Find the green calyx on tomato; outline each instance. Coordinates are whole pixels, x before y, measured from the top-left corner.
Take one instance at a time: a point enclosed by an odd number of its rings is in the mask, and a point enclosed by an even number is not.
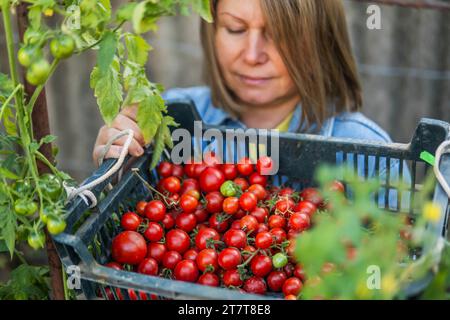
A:
[[[48,218],[47,225],[47,229],[51,234],[56,235],[64,231],[66,227],[66,222],[62,219],[58,217],[51,216]]]
[[[26,74],[26,78],[29,83],[35,86],[39,85],[44,84],[47,79],[50,72],[51,67],[47,60],[43,58],[40,59],[32,63]]]
[[[233,181],[229,180],[223,183],[220,188],[220,192],[221,192],[223,196],[228,197],[232,197],[236,195],[238,190],[238,188]]]
[[[18,199],[15,201],[14,208],[16,214],[24,216],[29,216],[34,214],[38,209],[38,204],[35,202],[31,200],[25,199]]]
[[[63,190],[61,181],[54,175],[50,174],[45,174],[40,177],[40,185],[43,191],[46,196],[53,200],[57,200],[61,195]]]
[[[67,35],[62,35],[52,40],[50,44],[50,50],[53,56],[58,59],[64,59],[69,57],[73,54],[75,47],[75,42],[72,37],[71,37]]]
[[[287,265],[288,261],[288,259],[286,255],[280,252],[279,252],[272,257],[272,262],[274,267],[278,269],[278,268],[282,268]]]
[[[39,249],[44,247],[45,241],[45,236],[43,232],[32,231],[28,236],[27,241],[30,247],[31,247],[34,249]]]

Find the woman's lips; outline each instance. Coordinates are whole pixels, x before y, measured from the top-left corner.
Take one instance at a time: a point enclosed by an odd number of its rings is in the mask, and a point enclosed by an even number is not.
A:
[[[262,85],[274,78],[268,77],[254,77],[242,75],[238,75],[241,81],[246,84],[255,86]]]

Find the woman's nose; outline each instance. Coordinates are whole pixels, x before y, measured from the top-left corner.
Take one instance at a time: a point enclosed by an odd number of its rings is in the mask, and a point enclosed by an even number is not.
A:
[[[246,63],[252,65],[263,64],[268,61],[268,56],[266,50],[266,40],[262,32],[256,31],[248,32],[248,36],[244,53],[244,59]]]

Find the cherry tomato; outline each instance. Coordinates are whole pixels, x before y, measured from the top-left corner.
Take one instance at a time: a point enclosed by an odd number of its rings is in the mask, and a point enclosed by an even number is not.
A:
[[[280,244],[284,242],[286,239],[286,233],[283,229],[279,228],[274,228],[270,230],[270,232],[274,238],[276,244]]]
[[[266,284],[262,278],[255,276],[253,276],[245,281],[243,289],[248,293],[264,295],[267,291],[267,287]]]
[[[64,59],[69,57],[73,54],[75,47],[75,42],[72,37],[71,37],[67,35],[62,35],[55,38],[50,42],[50,50],[53,56],[58,59]]]
[[[221,194],[225,197],[234,197],[236,194],[238,190],[237,189],[238,187],[233,183],[234,182],[229,180],[227,181],[226,181],[221,185],[220,190]]]
[[[229,229],[231,230],[226,231],[223,237],[223,240],[225,244],[229,247],[234,247],[239,249],[243,249],[247,244],[247,236],[245,232],[241,230]]]
[[[167,230],[167,231],[173,228],[175,224],[175,220],[171,215],[166,213],[163,220],[161,222],[163,225],[165,230]]]
[[[240,225],[240,219],[236,220],[234,220],[231,225],[230,228],[230,229],[235,230],[241,230]]]
[[[223,172],[227,180],[232,180],[236,178],[238,174],[238,171],[235,165],[233,164],[223,164],[222,169]]]
[[[109,268],[111,268],[117,270],[123,270],[123,266],[120,264],[116,262],[110,262],[105,265],[105,266]]]
[[[215,229],[220,233],[222,233],[226,231],[229,227],[229,220],[221,214],[217,213],[215,213],[210,217],[209,222],[210,227],[214,228]]]
[[[258,200],[264,200],[267,196],[267,192],[265,188],[262,185],[258,184],[252,184],[248,189],[248,191],[254,193],[257,197]]]
[[[202,275],[201,275],[196,283],[208,286],[217,287],[219,286],[220,282],[219,278],[216,274],[212,273],[206,273]]]
[[[234,219],[241,219],[248,214],[244,211],[245,210],[239,209],[233,216]]]
[[[164,161],[159,164],[157,171],[161,177],[165,178],[170,177],[173,173],[173,165],[169,162]]]
[[[243,259],[246,260],[251,256],[251,254],[255,252],[256,250],[256,248],[250,245],[248,245],[244,248],[243,252],[247,252],[246,253],[242,253]]]
[[[149,202],[148,203],[145,208],[145,216],[151,221],[158,222],[163,220],[165,216],[166,212],[166,208],[163,202],[159,200],[153,200]]]
[[[246,211],[252,211],[256,208],[258,199],[257,199],[256,195],[250,192],[244,192],[239,199],[239,204],[242,209]]]
[[[194,179],[190,178],[189,179],[185,179],[182,184],[182,186],[180,192],[181,194],[185,194],[187,191],[192,190],[200,190],[200,186],[198,181]]]
[[[296,213],[292,214],[289,220],[289,224],[292,229],[299,231],[303,231],[309,228],[310,224],[310,219],[308,215],[303,213]]]
[[[176,251],[182,254],[189,249],[190,244],[190,240],[189,236],[185,231],[178,229],[171,229],[166,235],[166,245],[168,249],[172,251]]]
[[[222,206],[223,206],[223,210],[226,214],[233,215],[239,210],[239,199],[235,197],[229,197],[225,199]]]
[[[203,192],[207,193],[215,191],[219,191],[219,190],[221,186],[224,182],[225,181],[225,177],[223,173],[219,170],[215,168],[211,167],[210,167],[208,168],[207,168],[201,173],[199,181],[200,183],[200,187]]]
[[[122,216],[121,221],[121,225],[124,230],[133,231],[137,231],[138,228],[142,221],[142,218],[137,215],[136,213],[132,212],[127,212]]]
[[[194,214],[198,223],[206,222],[205,221],[209,219],[209,214],[207,210],[200,204],[199,204],[194,212]]]
[[[189,189],[191,190],[187,190],[183,195],[188,195],[193,197],[197,200],[201,199],[200,198],[200,192],[198,190],[194,189]]]
[[[196,282],[199,276],[199,271],[194,261],[190,260],[181,260],[176,266],[174,270],[174,276],[176,280],[188,282]]]
[[[210,192],[212,193],[208,193],[205,197],[206,201],[206,210],[211,213],[218,213],[222,211],[222,209],[224,198],[221,194],[220,192]]]
[[[252,211],[251,210],[250,215],[254,216],[258,221],[259,223],[263,223],[265,222],[269,215],[267,208],[261,207],[257,207]]]
[[[273,239],[271,234],[268,232],[260,232],[262,233],[258,233],[255,238],[255,246],[260,249],[266,249],[270,248],[273,243]]]
[[[272,261],[270,257],[263,255],[256,255],[252,260],[250,263],[250,268],[252,272],[255,276],[262,277],[264,277],[269,274],[272,270]]]
[[[257,161],[256,167],[257,171],[260,175],[271,175],[274,168],[273,164],[273,160],[270,157],[266,156],[262,156],[264,157],[260,157]]]
[[[192,231],[196,226],[197,225],[197,221],[194,214],[190,213],[182,213],[175,218],[176,224],[176,226],[180,229],[188,233]]]
[[[198,200],[192,196],[191,196],[187,194],[183,194],[180,200],[180,206],[184,212],[189,213],[191,213],[195,211],[198,205]]]
[[[31,84],[35,86],[41,85],[44,84],[48,77],[51,68],[50,65],[46,59],[42,58],[39,59],[33,62],[27,71],[26,76],[27,81]]]
[[[293,273],[294,277],[298,278],[302,281],[305,281],[306,277],[305,272],[302,265],[299,263],[295,265]]]
[[[288,197],[284,197],[277,201],[275,206],[276,210],[276,212],[280,214],[285,215],[289,212],[292,211],[294,206],[295,206],[295,202],[290,198]]]
[[[343,183],[339,181],[335,180],[336,181],[333,181],[329,187],[329,190],[332,191],[344,194],[345,192],[345,187]]]
[[[48,232],[53,235],[55,235],[59,234],[64,231],[66,227],[66,223],[62,218],[58,217],[49,217],[46,225],[47,227]]]
[[[223,282],[226,287],[231,287],[229,286],[235,287],[239,287],[243,285],[243,280],[242,280],[238,270],[236,269],[231,269],[233,270],[228,270],[224,272],[223,277]]]
[[[277,228],[284,228],[286,225],[286,219],[283,217],[279,215],[271,215],[268,220],[268,224],[270,229]]]
[[[278,195],[281,197],[286,197],[290,198],[295,192],[295,190],[289,187],[286,187],[282,189],[278,192]]]
[[[272,258],[272,263],[274,267],[274,268],[279,269],[285,267],[288,262],[288,257],[284,254],[280,252],[277,252]]]
[[[182,178],[184,173],[183,166],[175,164],[173,164],[172,171],[172,175],[181,179]]]
[[[189,249],[189,250],[185,252],[183,256],[183,260],[191,260],[196,261],[197,255],[198,257],[198,252],[194,249]]]
[[[162,261],[162,265],[166,268],[170,270],[173,270],[177,264],[181,261],[182,261],[182,257],[180,253],[176,251],[167,251],[164,255]]]
[[[285,273],[281,271],[273,271],[268,275],[267,279],[267,283],[270,290],[276,292],[280,292],[282,289],[284,283],[287,279],[287,277]]]
[[[317,207],[312,203],[308,201],[300,201],[293,209],[294,212],[302,213],[306,214],[310,217],[312,217],[316,211],[317,209]]]
[[[156,275],[158,274],[158,263],[155,259],[151,258],[146,258],[139,264],[138,269],[138,273],[155,276]]]
[[[147,246],[145,240],[139,233],[132,231],[124,231],[115,237],[112,242],[112,255],[113,259],[119,263],[125,264],[136,265],[140,263],[147,255]]]
[[[269,231],[269,228],[267,224],[263,223],[259,223],[258,226],[257,230],[256,231],[257,234],[262,232],[266,232]]]
[[[311,202],[312,203],[317,207],[321,207],[323,203],[323,198],[318,190],[314,188],[305,188],[300,194],[300,198],[301,196],[302,200]]]
[[[290,277],[292,278],[288,278],[284,283],[282,289],[284,295],[286,296],[291,295],[298,296],[298,295],[302,289],[303,285],[299,278],[294,277]]]
[[[242,260],[241,254],[239,250],[235,248],[226,248],[219,254],[218,259],[218,264],[225,270],[227,270],[236,269],[239,264],[241,264]]]
[[[260,174],[255,172],[251,174],[249,178],[249,183],[252,185],[256,184],[260,185],[264,187],[267,185],[267,180],[268,180],[267,176],[260,175]]]
[[[165,178],[161,181],[161,186],[167,191],[171,193],[178,193],[181,189],[181,183],[179,179],[179,178],[172,176]]]
[[[144,233],[144,237],[151,242],[157,242],[161,240],[164,235],[164,231],[161,225],[155,222],[149,222],[148,226]]]
[[[201,272],[213,272],[217,270],[218,268],[218,256],[217,252],[213,249],[203,249],[203,250],[199,252],[196,258],[196,262],[198,267]]]
[[[242,178],[238,177],[233,180],[233,183],[243,191],[245,191],[249,188],[249,184],[245,178]]]
[[[34,232],[34,231],[30,233],[27,238],[27,242],[30,247],[36,250],[44,247],[45,241],[45,236],[43,232]]]
[[[29,67],[32,64],[33,60],[42,55],[42,52],[37,48],[33,46],[25,46],[21,48],[20,48],[18,52],[18,60],[21,65],[25,67]]]
[[[220,236],[218,232],[214,229],[210,228],[204,228],[198,232],[195,238],[195,242],[196,246],[199,250],[202,250],[208,248],[213,248],[217,246],[216,242],[220,240]]]
[[[163,259],[164,255],[167,251],[166,247],[164,244],[160,243],[149,243],[147,249],[147,257],[155,259],[158,263],[161,263]]]
[[[238,162],[237,167],[238,172],[243,176],[247,176],[251,175],[254,171],[254,167],[249,158],[245,157]]]
[[[254,231],[258,228],[258,224],[259,225],[257,220],[254,216],[250,215],[246,215],[248,216],[244,216],[240,221],[240,225],[241,229],[247,232],[252,232]]]
[[[136,212],[141,216],[145,216],[145,208],[147,204],[147,202],[143,201],[139,201],[136,206]]]

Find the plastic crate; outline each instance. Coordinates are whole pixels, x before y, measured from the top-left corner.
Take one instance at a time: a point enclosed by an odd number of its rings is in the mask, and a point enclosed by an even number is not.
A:
[[[78,266],[81,276],[81,290],[87,299],[96,299],[100,294],[111,299],[130,299],[127,289],[153,294],[162,299],[273,299],[273,297],[257,296],[223,288],[214,288],[155,277],[124,271],[118,271],[101,266],[109,261],[112,238],[120,231],[112,213],[119,214],[132,209],[137,201],[148,197],[149,193],[142,182],[129,170],[100,203],[92,210],[79,198],[74,199],[68,206],[67,230],[63,233],[54,237],[58,253],[65,266]],[[271,178],[281,180],[284,184],[302,188],[313,184],[313,174],[317,166],[324,163],[336,164],[339,158],[350,164],[366,179],[369,175],[369,161],[375,161],[375,176],[380,173],[381,163],[386,164],[386,172],[383,176],[385,193],[384,200],[379,202],[379,206],[395,211],[405,211],[410,214],[414,214],[411,204],[415,194],[420,188],[429,166],[420,159],[420,152],[427,151],[434,154],[438,146],[444,141],[450,138],[450,125],[438,120],[421,119],[410,144],[386,143],[378,143],[361,140],[328,138],[312,135],[280,133],[280,163],[278,175]],[[181,126],[193,132],[193,121],[201,119],[191,101],[180,100],[169,103],[169,112]],[[447,232],[447,221],[450,211],[449,200],[440,186],[436,185],[432,200],[445,208],[445,213],[432,232],[445,236]],[[396,209],[389,201],[390,190],[398,191],[389,178],[395,176],[402,177],[404,171],[410,174],[410,188],[397,193]],[[148,169],[152,153],[147,149],[145,154],[131,165],[140,169],[140,173],[148,182],[154,182],[158,178],[155,170],[150,173]],[[409,298],[418,294],[429,284],[433,277],[431,270],[424,278],[412,283],[404,291]],[[92,181],[114,166],[115,160],[107,160],[85,183]],[[440,166],[443,176],[450,182],[450,155],[443,155]],[[92,190],[97,198],[106,186],[109,180]],[[408,193],[408,204],[404,205],[401,197],[403,192]],[[218,128],[224,133],[225,128],[215,127],[203,124],[203,130]],[[400,171],[395,173],[391,170]]]

